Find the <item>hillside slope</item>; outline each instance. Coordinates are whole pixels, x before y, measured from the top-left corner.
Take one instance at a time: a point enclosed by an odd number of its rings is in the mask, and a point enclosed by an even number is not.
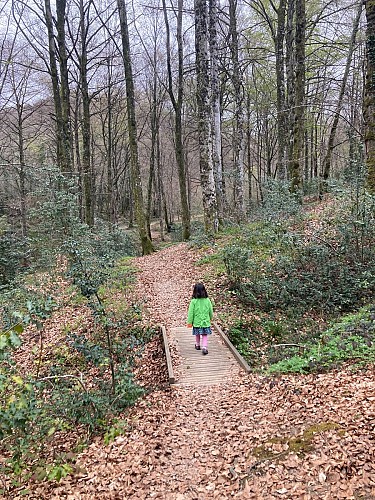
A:
[[[373,368],[354,374],[348,369],[320,375],[271,377],[244,374],[224,385],[201,388],[190,387],[152,391],[128,413],[129,428],[125,435],[119,436],[108,446],[99,438],[79,456],[79,463],[83,472],[77,476],[67,477],[57,484],[31,483],[29,498],[68,499],[144,499],[148,498],[171,499],[245,498],[262,499],[333,499],[337,498],[368,499],[375,497],[375,448],[374,444],[375,404],[375,385]],[[156,324],[165,323],[168,327],[183,325],[193,284],[202,277],[202,269],[194,266],[198,256],[183,243],[138,259],[136,264],[140,270],[135,292],[143,301],[146,315]],[[155,373],[165,367],[154,365]]]

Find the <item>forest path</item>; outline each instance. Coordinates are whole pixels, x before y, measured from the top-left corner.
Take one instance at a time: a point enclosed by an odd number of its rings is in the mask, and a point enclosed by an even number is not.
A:
[[[178,383],[187,383],[209,385],[226,381],[239,373],[240,367],[216,331],[209,338],[209,356],[202,356],[202,351],[194,351],[194,339],[190,330],[186,329],[187,310],[194,284],[203,279],[199,274],[199,269],[195,264],[197,258],[196,252],[189,250],[186,244],[173,245],[151,255],[138,258],[136,264],[139,270],[136,287],[136,293],[144,307],[143,315],[150,320],[152,324],[160,324],[165,326],[171,351],[174,371]]]
[[[80,454],[78,462],[84,472],[80,475],[68,476],[55,485],[36,487],[31,498],[64,499],[68,500],[119,499],[203,500],[215,498],[330,500],[340,498],[375,498],[375,451],[373,429],[375,422],[374,398],[375,386],[373,370],[355,374],[349,370],[318,375],[270,377],[242,372],[224,384],[203,386],[178,386],[172,390],[165,389],[155,390],[140,400],[125,417],[129,429],[107,446],[100,437]],[[185,322],[188,303],[193,285],[200,278],[195,253],[182,244],[172,246],[150,256],[138,258],[136,262],[140,270],[136,287],[138,296],[145,300],[145,312],[156,323],[177,327]]]

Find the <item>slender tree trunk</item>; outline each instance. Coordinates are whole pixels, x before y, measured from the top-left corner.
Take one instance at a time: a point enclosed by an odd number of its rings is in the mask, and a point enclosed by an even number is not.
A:
[[[200,164],[201,183],[203,199],[205,229],[208,234],[215,234],[218,230],[219,222],[217,212],[217,207],[216,192],[213,168],[212,149],[211,118],[211,102],[209,90],[209,46],[208,23],[208,12],[206,0],[195,0],[195,37],[196,59],[197,87],[198,132],[199,142]]]
[[[375,194],[375,0],[366,0],[365,4],[367,25],[366,36],[367,62],[367,66],[364,103],[366,161],[368,171],[367,178],[367,185],[370,193]]]
[[[112,62],[109,56],[107,60],[108,89],[107,94],[107,138],[106,142],[107,166],[107,211],[107,217],[111,224],[115,222],[114,194],[113,163],[113,138],[112,134],[113,124],[113,120],[112,113],[113,115],[112,88]],[[103,134],[104,138],[105,134]]]
[[[285,28],[285,23],[287,0],[280,0],[277,15],[277,31],[275,43],[276,61],[277,100],[277,137],[278,141],[277,172],[277,176],[280,180],[284,180],[286,177],[286,136],[285,132],[286,128],[286,116],[285,89],[284,66],[284,50]]]
[[[25,149],[23,127],[23,107],[21,103],[17,102],[16,106],[17,110],[18,118],[17,133],[18,131],[18,143],[19,165],[19,170],[20,194],[21,214],[21,218],[22,236],[25,237],[27,236],[27,227],[26,204],[26,198],[27,194],[26,189],[26,174]]]
[[[344,98],[351,66],[353,54],[355,48],[356,38],[358,31],[361,16],[363,8],[363,2],[361,1],[359,5],[356,17],[354,21],[351,38],[349,45],[345,69],[342,81],[332,124],[330,131],[326,153],[323,164],[323,182],[320,183],[320,187],[321,193],[326,190],[326,182],[330,175],[331,168],[332,154],[334,146],[343,100]]]
[[[155,47],[154,56],[154,73],[151,94],[152,92],[151,119],[151,144],[150,165],[148,186],[147,195],[147,209],[146,207],[147,225],[150,229],[151,216],[152,204],[152,188],[155,183],[155,178],[157,146],[157,135],[158,121],[157,98],[157,84],[156,61],[156,49]],[[149,235],[151,239],[151,232],[149,228]]]
[[[226,210],[226,204],[223,177],[222,152],[221,123],[220,88],[219,84],[218,63],[217,34],[218,13],[217,0],[209,0],[209,22],[210,44],[211,72],[211,85],[212,117],[213,154],[213,163],[218,211],[219,222],[221,223],[224,219],[224,214]]]
[[[233,140],[233,166],[234,184],[233,188],[234,202],[234,210],[237,221],[241,221],[244,216],[244,119],[243,115],[244,103],[244,93],[241,68],[239,58],[239,46],[237,26],[237,0],[229,0],[229,12],[230,48],[233,67],[232,78],[234,93],[234,103],[235,101]]]
[[[183,107],[184,88],[183,71],[183,47],[182,24],[182,14],[183,0],[178,0],[177,8],[177,36],[178,58],[177,99],[175,96],[172,79],[171,56],[171,48],[169,23],[167,13],[166,1],[163,0],[163,8],[166,30],[167,69],[168,75],[168,91],[175,114],[175,150],[178,173],[181,204],[182,219],[183,239],[188,241],[191,232],[190,221],[190,210],[188,202],[186,166],[184,160],[185,158],[183,140],[182,113]]]
[[[137,129],[135,111],[134,85],[130,52],[130,45],[125,0],[117,0],[117,4],[120,20],[120,25],[122,41],[123,59],[125,75],[127,103],[128,125],[129,144],[130,150],[131,176],[132,186],[135,208],[135,213],[142,249],[142,253],[146,255],[153,252],[153,247],[146,225],[146,219],[144,207],[140,167],[138,158]]]
[[[309,132],[307,128],[308,127],[305,127],[304,136],[304,181],[307,182],[309,181]]]
[[[295,41],[295,107],[294,116],[293,139],[293,148],[290,169],[291,188],[292,192],[299,192],[302,188],[302,178],[303,156],[304,150],[303,146],[305,122],[304,115],[305,117],[305,37],[306,23],[305,0],[296,0],[296,18]]]
[[[287,151],[287,170],[288,178],[290,178],[290,166],[293,155],[293,141],[295,105],[295,76],[294,72],[295,64],[295,36],[294,28],[295,6],[295,0],[288,0],[287,5],[287,26],[285,40],[285,54],[286,76],[286,99],[287,109],[285,118],[286,122]]]
[[[160,139],[160,130],[158,126],[157,130],[156,145],[156,157],[157,179],[157,195],[158,211],[159,219],[160,235],[161,241],[165,241],[164,232],[163,209],[163,198],[164,200],[163,194],[164,190],[163,183],[163,177],[161,156]],[[167,228],[168,221],[167,219],[165,224]]]
[[[81,161],[80,144],[79,134],[80,112],[80,100],[77,94],[75,99],[74,118],[74,141],[75,157],[75,161],[77,169],[78,177],[78,186],[77,184],[78,192],[78,207],[80,220],[83,221],[83,177]]]
[[[318,176],[318,135],[319,125],[318,127],[319,121],[319,117],[317,117],[314,123],[314,177],[317,178]]]
[[[53,20],[50,2],[50,0],[45,0],[45,16],[48,38],[48,44],[51,80],[55,112],[56,147],[56,156],[57,164],[62,172],[66,174],[66,163],[64,155],[63,134],[63,126],[62,111],[60,89],[55,41],[53,27]]]
[[[87,76],[87,33],[88,27],[85,21],[86,12],[85,12],[83,0],[80,0],[80,25],[81,51],[79,59],[80,81],[80,87],[82,102],[82,118],[81,122],[82,144],[82,160],[83,180],[85,207],[85,221],[90,226],[94,226],[94,177],[91,165],[91,134],[90,101]]]
[[[68,71],[68,58],[66,46],[65,28],[66,6],[66,0],[56,0],[56,20],[57,42],[60,73],[60,89],[61,103],[62,125],[62,145],[64,152],[64,171],[67,175],[71,175],[74,171],[73,160],[73,145],[71,125],[70,100],[69,78]]]
[[[253,195],[252,186],[253,168],[252,164],[251,149],[251,135],[252,129],[251,131],[250,112],[250,95],[248,94],[246,102],[247,104],[247,125],[246,129],[247,145],[247,162],[248,184],[249,210],[250,213],[251,208]]]

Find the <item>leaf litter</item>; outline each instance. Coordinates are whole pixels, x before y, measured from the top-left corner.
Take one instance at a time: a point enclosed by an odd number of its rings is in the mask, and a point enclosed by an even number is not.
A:
[[[268,377],[264,375],[243,373],[223,384],[206,386],[181,386],[170,389],[166,382],[166,368],[158,336],[145,351],[137,370],[137,376],[143,385],[155,388],[127,412],[128,431],[106,446],[102,438],[98,438],[78,456],[79,473],[64,478],[58,483],[29,481],[27,494],[15,495],[11,498],[86,500],[91,499],[162,499],[169,500],[245,498],[254,499],[375,499],[375,383],[373,366],[354,374],[349,366],[339,371],[316,375]],[[200,256],[183,244],[167,248],[152,255],[135,259],[139,271],[135,292],[138,300],[142,301],[145,320],[171,328],[185,325],[187,308],[194,283],[202,278],[203,269],[194,265]],[[172,346],[173,363],[178,370],[178,351]]]

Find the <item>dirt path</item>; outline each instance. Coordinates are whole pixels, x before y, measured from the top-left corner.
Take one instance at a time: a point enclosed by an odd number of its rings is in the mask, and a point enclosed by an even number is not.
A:
[[[31,498],[68,499],[146,499],[153,498],[169,500],[246,498],[257,499],[375,499],[375,443],[373,431],[375,422],[374,395],[375,384],[372,371],[353,376],[349,371],[316,376],[272,378],[258,375],[241,376],[224,385],[153,391],[132,409],[129,417],[129,431],[106,447],[100,438],[83,452],[79,461],[83,470],[81,477],[67,477],[47,493],[45,487],[37,488]],[[199,271],[194,265],[195,255],[184,245],[177,245],[138,260],[140,270],[137,291],[144,299],[148,315],[156,322],[171,326],[183,325],[192,286],[199,277]]]
[[[152,319],[154,323],[160,323],[165,325],[169,328],[184,325],[186,318],[186,313],[188,304],[193,286],[198,278],[198,274],[194,263],[196,259],[193,252],[189,252],[185,244],[179,244],[167,248],[162,251],[151,255],[138,258],[136,263],[141,272],[138,277],[138,281],[136,288],[139,297],[144,301],[147,315]]]
[[[138,276],[136,287],[136,294],[140,302],[144,304],[143,316],[154,324],[164,325],[170,338],[171,353],[175,372],[178,373],[179,361],[177,350],[170,335],[171,328],[178,326],[184,326],[186,322],[187,310],[193,287],[196,282],[202,279],[199,275],[195,262],[197,258],[196,254],[188,249],[185,244],[177,244],[169,247],[159,252],[146,256],[137,259],[137,266],[141,272]]]

